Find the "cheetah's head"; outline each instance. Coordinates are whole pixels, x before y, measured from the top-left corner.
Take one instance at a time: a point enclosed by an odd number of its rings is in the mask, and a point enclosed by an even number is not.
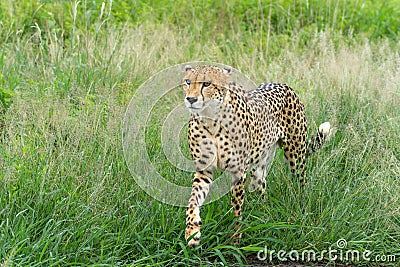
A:
[[[227,92],[228,79],[233,70],[227,67],[221,68],[214,66],[203,65],[194,67],[190,66],[185,66],[185,67],[182,85],[185,93],[185,104],[189,111],[196,114],[202,113],[205,109],[212,108],[222,103],[226,90]]]

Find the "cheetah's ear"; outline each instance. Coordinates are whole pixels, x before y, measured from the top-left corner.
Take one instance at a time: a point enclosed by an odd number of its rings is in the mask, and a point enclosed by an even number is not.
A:
[[[184,68],[184,72],[186,72],[194,68],[190,65],[186,65]]]
[[[232,67],[226,66],[223,68],[223,73],[228,75],[232,74]]]

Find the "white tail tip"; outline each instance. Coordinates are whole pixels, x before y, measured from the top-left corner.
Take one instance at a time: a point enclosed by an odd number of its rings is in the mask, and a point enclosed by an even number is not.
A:
[[[319,127],[319,132],[326,136],[329,136],[331,131],[331,126],[329,122],[326,122],[322,123]]]

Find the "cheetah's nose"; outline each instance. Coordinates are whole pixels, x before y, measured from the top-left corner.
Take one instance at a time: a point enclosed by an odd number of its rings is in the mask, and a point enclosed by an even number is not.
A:
[[[192,104],[197,101],[197,98],[195,97],[186,97],[186,100],[191,104]]]

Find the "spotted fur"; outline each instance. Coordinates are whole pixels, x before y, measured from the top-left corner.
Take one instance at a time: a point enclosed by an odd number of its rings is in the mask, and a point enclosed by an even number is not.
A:
[[[265,176],[274,154],[277,144],[283,149],[285,158],[289,164],[290,171],[304,184],[305,174],[305,161],[306,153],[312,153],[323,145],[330,133],[330,126],[328,122],[322,124],[317,134],[311,138],[307,149],[307,125],[304,107],[295,92],[288,85],[275,83],[262,83],[258,88],[248,91],[244,90],[240,85],[228,80],[233,69],[210,66],[186,66],[183,79],[183,89],[185,93],[185,105],[191,113],[188,129],[188,137],[190,152],[196,164],[196,172],[194,176],[191,195],[186,213],[186,227],[185,236],[190,246],[198,245],[200,241],[200,229],[201,225],[200,208],[206,197],[213,179],[213,170],[220,169],[232,174],[232,204],[235,216],[240,219],[245,191],[246,172],[250,171],[252,189],[257,189],[266,194],[266,188]],[[239,225],[235,224],[235,236],[238,241],[241,235],[237,232]]]

